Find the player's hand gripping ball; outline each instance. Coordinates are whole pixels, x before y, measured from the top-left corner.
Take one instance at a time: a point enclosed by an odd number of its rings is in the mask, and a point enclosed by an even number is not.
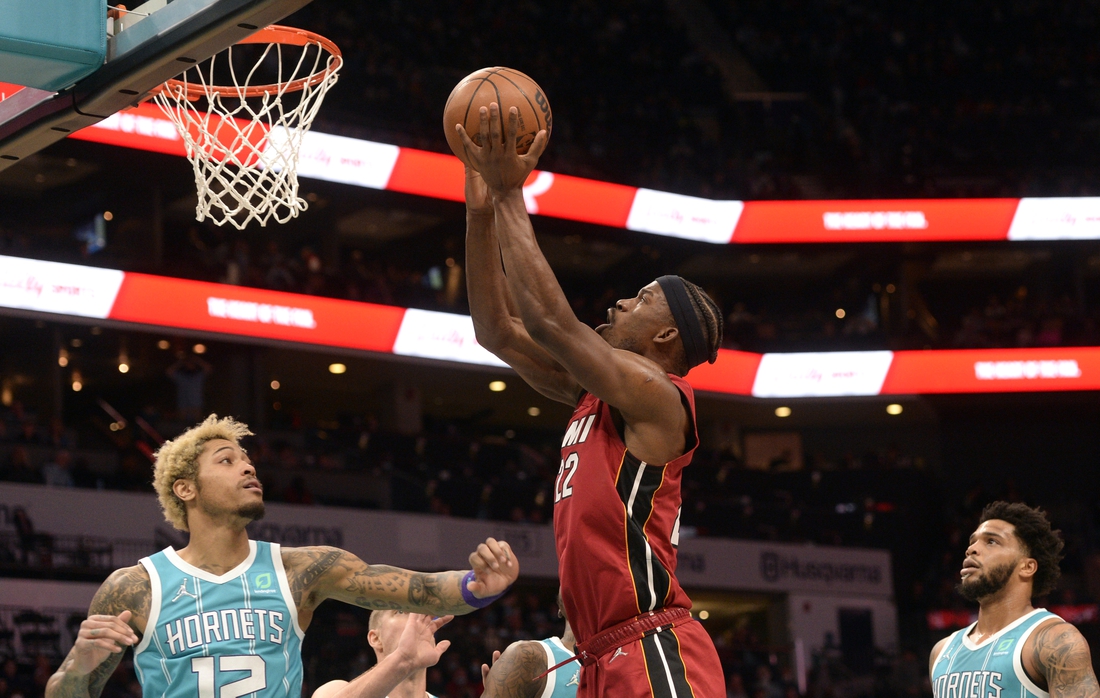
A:
[[[538,131],[545,129],[548,136],[552,129],[552,111],[545,93],[531,78],[519,71],[505,67],[491,67],[476,71],[461,80],[452,91],[447,101],[444,112],[444,130],[449,146],[458,158],[469,165],[462,140],[455,128],[456,124],[462,124],[472,140],[480,146],[480,107],[488,107],[494,101],[499,105],[502,119],[506,120],[511,106],[518,109],[518,126],[516,144],[518,154],[526,154]]]

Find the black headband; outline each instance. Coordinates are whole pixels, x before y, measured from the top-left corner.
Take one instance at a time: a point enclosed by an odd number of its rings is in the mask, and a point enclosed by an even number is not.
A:
[[[704,330],[695,311],[682,278],[675,275],[665,275],[656,279],[664,294],[679,332],[685,352],[685,357],[689,369],[710,360],[710,353],[705,340]]]

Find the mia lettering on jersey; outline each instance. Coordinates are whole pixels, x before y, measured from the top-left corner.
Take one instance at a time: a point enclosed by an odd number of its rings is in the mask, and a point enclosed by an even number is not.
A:
[[[559,471],[555,484],[555,503],[571,496],[573,492],[571,482],[579,462],[579,455],[574,451],[561,460]],[[593,415],[583,416],[571,422],[563,439],[562,448],[567,448],[586,441],[597,415]]]
[[[281,645],[285,634],[283,612],[260,609],[225,609],[220,611],[212,611],[193,614],[164,625],[163,629],[166,636],[166,644],[173,655],[183,651],[230,640],[259,640]]]

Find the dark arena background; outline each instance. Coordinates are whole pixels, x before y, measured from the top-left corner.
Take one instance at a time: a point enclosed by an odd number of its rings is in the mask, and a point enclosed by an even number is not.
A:
[[[245,440],[270,504],[251,536],[288,545],[338,545],[371,562],[430,571],[465,567],[471,543],[492,536],[509,540],[525,566],[506,598],[443,629],[454,645],[428,673],[428,691],[442,698],[474,698],[482,693],[480,664],[513,641],[560,634],[552,513],[567,407],[542,397],[475,343],[466,296],[461,168],[448,149],[440,123],[447,96],[460,78],[484,66],[512,66],[537,79],[554,107],[553,134],[525,195],[541,247],[580,321],[597,326],[612,305],[663,273],[678,273],[704,287],[724,309],[724,346],[717,363],[693,370],[701,444],[683,482],[678,574],[721,657],[729,698],[929,696],[928,655],[935,642],[974,621],[978,609],[954,592],[968,539],[985,504],[1001,498],[1044,508],[1067,542],[1059,586],[1034,604],[1059,612],[1100,649],[1100,340],[1100,7],[1095,0],[885,3],[862,0],[648,0],[475,2],[316,0],[279,21],[332,39],[346,61],[303,146],[299,192],[309,208],[285,225],[216,226],[195,220],[196,184],[174,127],[151,102],[129,107],[6,163],[0,174],[0,698],[38,696],[68,650],[94,591],[112,570],[186,539],[159,514],[151,484],[152,452],[206,414],[235,415],[259,435]],[[304,643],[305,691],[372,666],[365,611],[330,601],[319,609]],[[0,152],[15,128],[20,86],[0,56]],[[113,697],[141,695],[129,655],[103,691]]]

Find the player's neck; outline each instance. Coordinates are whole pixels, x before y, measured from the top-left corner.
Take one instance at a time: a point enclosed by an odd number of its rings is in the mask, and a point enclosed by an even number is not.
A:
[[[195,520],[191,526],[190,539],[188,545],[177,553],[186,562],[200,569],[219,575],[232,570],[247,558],[250,552],[249,541],[247,531],[243,528],[214,525],[204,520]]]
[[[411,674],[388,693],[388,698],[425,698],[426,694],[426,669],[421,669]]]
[[[1013,622],[1034,610],[1030,600],[1030,588],[1010,589],[1006,588],[1000,593],[981,600],[979,608],[978,621],[970,636],[973,641],[980,642],[1003,629]]]
[[[571,630],[566,630],[562,635],[560,639],[563,646],[571,652],[575,653],[575,638]]]

